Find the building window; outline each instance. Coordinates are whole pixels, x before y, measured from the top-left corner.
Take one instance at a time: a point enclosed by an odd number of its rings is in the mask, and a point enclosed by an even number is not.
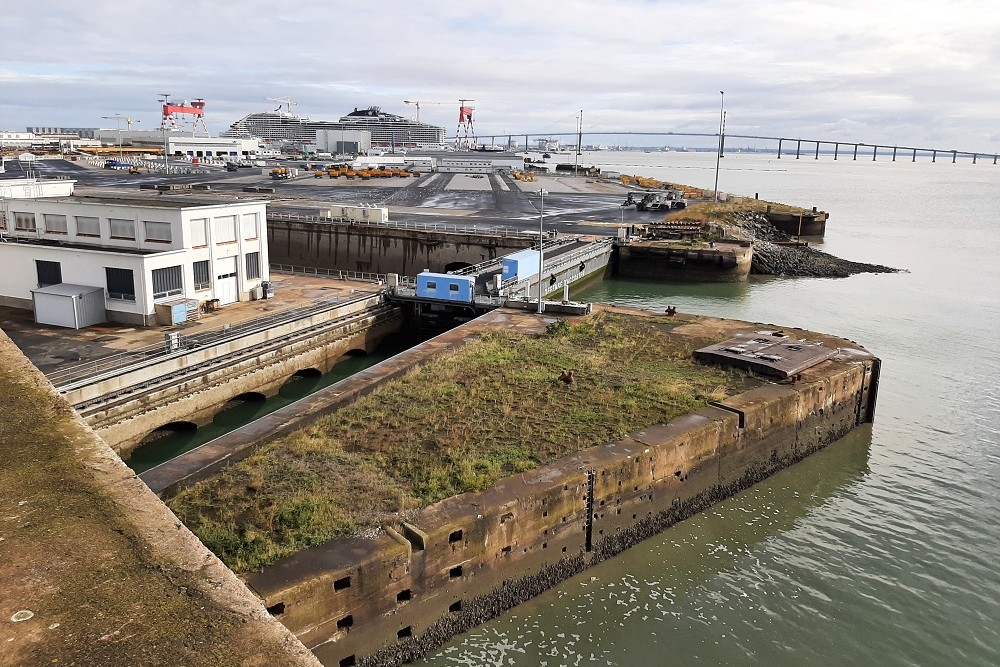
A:
[[[152,270],[152,275],[153,295],[154,299],[158,299],[178,295],[183,293],[183,275],[181,266],[174,266]]]
[[[109,218],[110,228],[110,235],[112,239],[118,239],[135,240],[135,221],[130,219],[121,219]]]
[[[210,269],[208,260],[203,260],[193,262],[194,278],[194,290],[204,290],[210,288]]]
[[[147,241],[158,242],[171,242],[172,238],[171,227],[170,223],[154,221],[144,221],[145,233],[145,237]]]
[[[259,252],[253,252],[251,253],[247,253],[245,257],[246,261],[246,276],[247,280],[260,278],[260,269]]]
[[[26,231],[35,231],[36,229],[35,217],[34,213],[14,212],[15,230]]]
[[[215,244],[231,243],[237,241],[236,228],[236,216],[224,216],[215,219]]]
[[[191,239],[191,247],[204,247],[208,245],[207,226],[208,219],[195,219],[188,222]]]
[[[39,287],[43,287],[62,283],[61,268],[60,262],[40,260],[36,260],[37,283]]]
[[[49,214],[44,214],[43,217],[45,229],[46,233],[63,234],[67,234],[68,232],[67,218],[65,215]]]
[[[132,269],[126,269],[105,267],[108,295],[108,299],[135,302],[135,289]]]
[[[242,216],[243,237],[245,240],[258,239],[258,213],[253,213],[251,214],[246,214]]]
[[[77,235],[82,236],[89,236],[100,237],[101,233],[99,219],[96,217],[76,216]]]

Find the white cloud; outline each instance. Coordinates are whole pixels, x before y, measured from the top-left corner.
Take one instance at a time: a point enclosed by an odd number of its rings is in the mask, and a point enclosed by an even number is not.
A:
[[[174,2],[95,0],[79,3],[44,0],[5,8],[0,128],[19,129],[27,125],[93,125],[113,112],[143,119],[144,127],[158,124],[156,94],[167,90],[179,98],[205,97],[212,130],[219,130],[246,113],[273,107],[265,98],[289,95],[300,103],[296,111],[317,118],[336,118],[352,108],[376,104],[399,114],[411,113],[402,99],[437,101],[476,98],[479,133],[574,131],[577,110],[584,109],[587,130],[714,131],[718,121],[719,89],[726,90],[728,132],[924,145],[932,141],[978,150],[995,143],[995,111],[1000,101],[1000,80],[992,72],[1000,42],[1000,20],[990,2],[912,0],[746,1],[658,2],[652,0],[543,2],[319,2],[288,5],[264,1]],[[421,109],[422,119],[454,129],[457,109],[429,104]]]

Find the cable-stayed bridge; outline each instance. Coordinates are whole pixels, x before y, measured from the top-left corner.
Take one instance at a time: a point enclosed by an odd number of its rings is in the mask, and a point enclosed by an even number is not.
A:
[[[761,141],[773,143],[779,159],[810,157],[817,159],[822,155],[832,155],[833,159],[870,159],[874,161],[881,159],[893,161],[908,159],[915,162],[918,156],[930,158],[931,162],[937,162],[939,157],[953,163],[960,158],[971,159],[973,165],[983,161],[997,164],[1000,150],[963,150],[952,148],[942,148],[911,146],[883,143],[871,143],[854,141],[724,133],[720,147],[724,153],[726,139]],[[526,147],[531,145],[531,139],[544,140],[561,137],[581,138],[589,137],[636,136],[665,137],[709,137],[718,141],[719,133],[635,131],[587,131],[583,132],[527,132],[484,135],[480,138],[491,137],[490,145],[496,145],[496,139],[506,137],[508,147],[515,140],[523,139]]]

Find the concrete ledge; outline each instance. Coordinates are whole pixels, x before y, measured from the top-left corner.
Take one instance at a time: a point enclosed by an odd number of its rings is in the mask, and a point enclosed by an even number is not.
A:
[[[196,539],[69,407],[2,332],[0,336],[0,455],[6,463],[0,470],[0,509],[4,517],[0,547],[0,616],[3,620],[1,665],[65,664],[114,666],[155,665],[285,665],[319,667],[319,661],[286,629],[272,618],[245,585]],[[18,611],[32,612],[24,622],[7,622]]]

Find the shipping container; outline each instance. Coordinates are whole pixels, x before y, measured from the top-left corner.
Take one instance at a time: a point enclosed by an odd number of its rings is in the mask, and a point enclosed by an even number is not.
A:
[[[502,258],[502,278],[505,282],[512,279],[522,281],[538,274],[539,268],[539,251],[536,249],[528,249],[514,253]]]
[[[472,303],[476,277],[437,273],[425,272],[417,275],[417,297],[430,298],[456,302]]]

